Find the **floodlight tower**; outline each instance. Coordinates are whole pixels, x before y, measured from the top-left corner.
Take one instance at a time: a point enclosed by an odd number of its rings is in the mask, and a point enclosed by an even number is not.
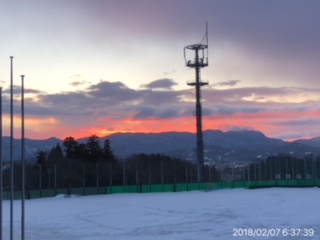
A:
[[[201,43],[189,45],[184,48],[184,54],[186,66],[195,69],[195,81],[186,83],[188,84],[186,85],[195,86],[196,106],[196,120],[197,142],[197,151],[198,173],[198,182],[204,182],[204,148],[203,144],[202,121],[202,117],[201,94],[201,87],[205,85],[209,85],[207,81],[201,81],[200,76],[200,69],[208,66],[208,28],[206,23],[206,32],[201,42]],[[194,59],[189,61],[186,57],[186,52],[194,51]]]

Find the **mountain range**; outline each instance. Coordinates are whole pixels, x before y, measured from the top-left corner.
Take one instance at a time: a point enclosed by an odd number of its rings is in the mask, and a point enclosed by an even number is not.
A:
[[[212,162],[222,161],[229,162],[247,162],[259,159],[264,159],[270,156],[281,154],[289,154],[298,157],[303,157],[307,154],[312,153],[316,155],[320,153],[320,138],[306,139],[302,139],[291,142],[273,138],[266,137],[262,132],[256,131],[233,131],[223,132],[219,130],[205,130],[203,134],[205,154],[205,162]],[[99,138],[101,143],[106,139],[110,140],[112,150],[117,157],[121,159],[125,158],[133,154],[140,153],[150,154],[155,153],[163,154],[192,161],[196,161],[196,134],[185,132],[166,132],[162,133],[117,133],[104,137]],[[51,138],[44,140],[39,140],[25,139],[25,155],[27,160],[34,160],[39,151],[49,151],[58,144],[62,146],[63,140],[56,138]],[[10,155],[10,137],[3,137],[3,160],[8,162]],[[19,160],[21,155],[21,140],[13,139],[13,159]],[[77,139],[78,143],[86,143],[87,138]]]

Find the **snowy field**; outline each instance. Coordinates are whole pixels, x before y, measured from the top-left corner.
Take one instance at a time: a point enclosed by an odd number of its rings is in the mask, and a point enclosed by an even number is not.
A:
[[[235,239],[320,239],[320,189],[316,188],[301,189],[285,188],[255,189],[254,190],[242,189],[218,190],[210,192],[195,191],[191,192],[134,194],[121,194],[78,197],[67,197],[59,196],[52,198],[26,200],[26,240],[102,240],[106,239],[137,240],[192,240]],[[20,239],[20,214],[21,201],[15,201],[14,216],[14,239]],[[3,221],[4,239],[9,239],[9,201],[3,201]],[[258,236],[263,233],[264,237],[249,237],[244,235],[251,233],[249,229],[253,229]],[[310,235],[314,230],[314,237],[303,237],[304,229],[308,229]],[[299,237],[290,237],[292,227],[294,228]],[[271,237],[276,234],[279,237]],[[236,234],[243,236],[234,236]]]

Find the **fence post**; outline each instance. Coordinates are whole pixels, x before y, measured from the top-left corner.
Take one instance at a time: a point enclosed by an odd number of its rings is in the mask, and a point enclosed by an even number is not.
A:
[[[42,171],[41,164],[38,164],[39,168],[39,195],[41,199],[42,196]]]
[[[267,181],[267,164],[265,159],[264,161],[264,176],[265,184]]]
[[[248,171],[248,186],[250,186],[250,164],[247,165]]]
[[[164,192],[164,174],[163,169],[164,171],[163,166],[163,160],[161,160],[161,180],[162,188],[162,192]]]
[[[123,161],[123,184],[124,192],[126,192],[126,176],[125,165],[125,161]]]
[[[174,164],[173,168],[174,166],[174,189],[173,189],[175,193],[176,191],[176,159],[173,160],[173,166]]]
[[[99,194],[99,165],[100,164],[96,163],[96,182],[97,194]]]
[[[220,179],[222,183],[223,181],[223,173],[222,166],[222,162],[220,162]]]
[[[136,161],[135,163],[135,175],[136,189],[137,192],[142,192],[138,189],[140,189],[139,184],[138,176],[139,178],[138,173],[138,165]]]
[[[243,174],[243,176],[242,177],[244,183],[246,181],[245,176],[245,167],[244,165],[242,170]]]
[[[110,161],[109,166],[109,179],[110,189],[110,193],[114,192],[112,190],[113,185],[112,178],[112,164]]]
[[[54,164],[54,183],[55,195],[57,195],[57,173],[56,164]]]
[[[259,170],[259,181],[261,184],[261,161],[260,161],[258,166]]]
[[[149,173],[148,172],[149,184],[149,192],[151,192],[151,162],[149,159],[148,164],[148,171]]]
[[[186,179],[186,183],[187,191],[189,191],[189,188],[188,181],[189,183],[188,178],[188,163],[186,160],[185,171]]]
[[[272,157],[270,160],[270,170],[269,168],[270,172],[270,179],[272,182],[273,178],[272,165]]]
[[[316,160],[312,155],[312,161],[311,159],[312,163],[312,170],[313,182],[313,186],[316,186]]]
[[[50,165],[48,165],[47,173],[48,177],[48,189],[51,190],[51,178],[50,175],[51,177],[51,172]]]
[[[234,184],[234,165],[233,161],[231,162],[232,168],[232,181]]]
[[[82,181],[83,195],[85,196],[86,195],[85,188],[85,163],[82,163]]]
[[[212,176],[211,169],[212,171],[211,166],[211,161],[209,164],[209,182],[212,183]]]
[[[318,168],[318,157],[315,157],[315,178],[316,182],[315,182],[317,186],[318,184],[317,185],[318,180],[318,170],[317,172]]]
[[[295,177],[294,173],[295,175],[294,170],[294,163],[292,157],[291,160],[291,167],[292,169],[291,170],[292,180],[294,180],[294,175]]]

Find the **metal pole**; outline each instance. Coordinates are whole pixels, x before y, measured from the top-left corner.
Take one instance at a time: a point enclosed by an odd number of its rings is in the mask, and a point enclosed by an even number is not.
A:
[[[149,177],[149,187],[151,184],[151,163],[149,160],[148,165],[148,169],[149,175],[148,173]]]
[[[272,159],[270,159],[269,172],[270,170],[270,180],[273,180],[272,173],[273,175],[272,170]]]
[[[222,162],[220,162],[220,179],[222,183],[223,181],[223,175]]]
[[[188,183],[188,163],[186,160],[185,171],[186,183]],[[210,182],[211,180],[211,175],[210,177]]]
[[[3,188],[3,184],[2,159],[2,87],[0,87],[0,187],[1,191],[0,196],[0,240],[2,240],[3,232],[2,234],[3,229],[2,224],[2,215],[3,217],[2,209],[2,205],[3,197],[2,199]]]
[[[294,170],[294,165],[293,158],[291,158],[291,171],[292,169],[291,174],[292,177],[291,178],[293,181],[295,179],[294,175],[295,177]]]
[[[231,168],[232,166],[232,182],[234,182],[234,167],[233,160],[231,164],[232,164]]]
[[[126,182],[125,169],[125,163],[123,160],[123,185],[125,189]]]
[[[242,177],[244,182],[245,180],[245,167],[244,165],[242,170],[243,172],[243,176]]]
[[[82,181],[83,195],[85,195],[85,167],[83,162],[82,164]]]
[[[25,238],[25,133],[24,114],[24,75],[21,75],[21,151],[22,179],[22,187],[21,206],[21,240],[24,240]]]
[[[285,172],[286,172],[286,180],[289,180],[287,178],[288,177],[288,159],[286,158],[286,169]],[[289,182],[287,181],[287,182]],[[288,184],[288,183],[287,184]]]
[[[57,177],[56,168],[56,164],[54,164],[54,181],[55,195],[57,195]]]
[[[189,187],[188,174],[188,163],[186,160],[186,166],[185,164],[186,169],[185,167],[186,182],[187,191],[189,191]]]
[[[38,164],[39,168],[39,195],[41,199],[42,196],[42,171],[41,164]]]
[[[10,63],[11,67],[10,72],[10,163],[11,169],[10,167],[11,172],[10,177],[10,240],[13,240],[13,208],[14,188],[14,174],[13,155],[13,56],[10,56]]]
[[[261,182],[261,162],[260,161],[258,166],[259,168],[259,182]]]
[[[110,193],[112,193],[112,188],[113,184],[112,179],[112,166],[110,161],[109,166],[109,179],[110,189]]]
[[[316,157],[315,160],[315,179],[318,180],[318,173],[317,169],[318,165],[318,157]]]
[[[162,192],[164,192],[164,174],[163,169],[164,171],[163,166],[163,161],[161,161],[161,180],[162,188]]]
[[[96,164],[96,182],[97,194],[99,194],[99,166],[97,162]]]
[[[136,179],[136,183],[137,189],[139,185],[138,176],[138,166],[136,161],[135,166],[135,170],[136,174],[135,175]]]
[[[196,116],[197,136],[197,150],[198,170],[198,182],[204,182],[204,149],[203,143],[202,122],[202,118],[201,97],[201,93],[200,86],[201,88],[200,79],[200,69],[199,60],[198,49],[196,49],[195,55],[196,62],[196,66],[195,70],[196,74]]]
[[[176,179],[176,159],[174,159],[173,162],[174,178],[174,192],[176,192],[176,182],[177,184]]]

